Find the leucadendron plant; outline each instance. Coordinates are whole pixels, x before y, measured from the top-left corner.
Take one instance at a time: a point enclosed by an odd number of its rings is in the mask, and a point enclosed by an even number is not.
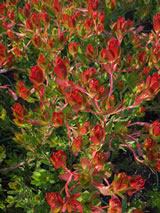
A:
[[[129,151],[133,157],[133,162],[138,168],[149,167],[153,173],[160,172],[160,149],[159,145],[160,131],[160,123],[156,118],[154,122],[141,122],[140,118],[144,116],[145,111],[160,108],[151,104],[160,91],[160,75],[159,71],[160,59],[160,14],[156,6],[152,17],[153,29],[149,32],[144,32],[144,27],[137,21],[126,18],[124,13],[127,8],[135,8],[135,15],[143,14],[149,14],[149,8],[142,5],[137,9],[139,1],[93,0],[74,1],[60,0],[37,0],[29,1],[9,0],[0,2],[0,67],[3,72],[8,72],[14,70],[14,90],[8,85],[2,85],[0,89],[8,89],[10,95],[14,98],[15,102],[12,107],[12,115],[15,128],[13,139],[24,152],[26,157],[24,161],[9,169],[5,168],[5,162],[0,172],[10,172],[9,188],[5,200],[1,202],[0,208],[6,210],[14,205],[23,212],[56,213],[71,212],[98,213],[102,212],[115,213],[127,212],[136,213],[143,213],[144,205],[139,208],[130,206],[128,200],[138,192],[142,193],[145,186],[146,178],[141,174],[130,174],[127,170],[123,171],[112,163],[115,159],[119,162],[118,155],[119,150]],[[0,146],[0,161],[6,155],[5,148]],[[17,174],[11,172],[18,168],[22,170]],[[142,15],[142,19],[136,19],[142,21],[146,17]]]

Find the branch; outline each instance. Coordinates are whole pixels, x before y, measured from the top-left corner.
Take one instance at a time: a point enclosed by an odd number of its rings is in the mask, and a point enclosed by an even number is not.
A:
[[[24,164],[29,163],[35,159],[33,158],[30,159],[26,162],[22,162],[14,166],[6,168],[0,169],[0,172],[4,172],[16,169],[17,168],[24,165]]]

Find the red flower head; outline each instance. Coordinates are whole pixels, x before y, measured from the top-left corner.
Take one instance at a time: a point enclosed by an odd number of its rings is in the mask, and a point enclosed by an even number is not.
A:
[[[26,28],[30,30],[33,30],[33,26],[31,21],[28,17],[26,20]]]
[[[125,193],[127,190],[129,186],[130,178],[131,177],[126,175],[128,174],[124,173],[120,173],[116,174],[112,183],[111,186],[110,186],[113,191],[114,194],[118,194],[119,196],[119,193]]]
[[[31,10],[31,3],[29,2],[27,2],[25,3],[24,14],[26,18],[29,17]]]
[[[100,62],[104,63],[102,62],[106,62],[108,53],[108,50],[104,49],[103,47],[102,50],[101,50],[99,55],[100,61]]]
[[[100,87],[99,85],[99,81],[96,79],[94,78],[90,80],[89,85],[89,90],[91,94],[97,94]]]
[[[54,0],[54,2],[52,8],[52,9],[56,15],[59,14],[60,10],[60,7],[59,0]]]
[[[145,179],[144,179],[140,176],[134,176],[136,177],[131,177],[130,181],[129,188],[127,191],[127,193],[130,197],[131,196],[138,191],[142,189],[145,183]]]
[[[93,158],[93,164],[95,168],[99,171],[102,169],[107,159],[105,154],[103,152],[97,151],[99,152],[96,152],[95,156]]]
[[[81,75],[81,80],[85,85],[87,83],[91,76],[95,75],[96,73],[96,69],[95,69],[91,67],[89,70],[84,70]]]
[[[93,19],[96,21],[98,18],[98,11],[93,11],[92,14]]]
[[[57,77],[61,78],[62,79],[66,79],[67,75],[67,69],[66,65],[64,61],[57,57],[55,66],[54,67],[54,71]]]
[[[42,41],[40,37],[41,36],[34,35],[32,39],[32,41],[35,47],[38,48],[42,46]]]
[[[40,14],[41,20],[45,23],[43,24],[48,24],[50,20],[48,13],[45,11],[44,11]]]
[[[17,103],[15,103],[14,106],[14,108],[12,108],[13,112],[15,117],[18,117],[23,119],[24,115],[25,115],[25,111],[23,106],[21,104]]]
[[[105,133],[104,128],[103,128],[98,124],[95,126],[94,127],[92,130],[92,134],[93,134],[91,137],[91,141],[95,144],[99,144],[103,139],[105,135]]]
[[[33,67],[32,68],[31,73],[31,77],[29,79],[33,82],[34,86],[36,86],[43,83],[44,79],[43,72],[37,65]]]
[[[145,213],[143,211],[138,209],[134,209],[131,213]]]
[[[17,4],[19,0],[9,0],[9,4],[12,5],[13,5]]]
[[[55,168],[57,169],[62,168],[64,168],[66,164],[66,160],[67,158],[65,153],[63,152],[65,151],[60,150],[58,151],[53,153],[52,158],[51,156],[50,160]]]
[[[151,59],[153,66],[156,66],[154,67],[159,68],[160,54],[160,44],[158,44],[152,48],[152,52]]]
[[[61,112],[54,112],[52,115],[52,120],[55,126],[58,127],[62,125],[63,125],[64,119],[63,113]]]
[[[88,11],[90,15],[92,13],[90,12],[97,10],[99,6],[99,0],[87,0],[88,6]]]
[[[24,117],[25,117],[27,113],[25,108],[23,107],[25,106],[20,105],[22,104],[16,103],[15,102],[14,107],[12,107],[14,118],[15,116],[15,121],[18,121],[18,123],[22,123],[24,119]]]
[[[4,45],[0,43],[0,59],[2,59],[6,57],[6,49]]]
[[[78,152],[80,152],[82,148],[83,144],[83,141],[81,136],[78,136],[77,138],[73,140],[72,145],[72,151],[75,156],[79,155],[78,154]]]
[[[110,213],[121,213],[122,212],[122,208],[121,205],[122,204],[120,200],[116,197],[114,197],[110,199],[109,202],[109,207],[107,212]]]
[[[119,42],[114,38],[112,38],[108,41],[107,48],[108,48],[107,51],[107,58],[109,62],[113,62],[119,58],[121,53]]]
[[[151,128],[150,127],[150,132],[151,136],[156,137],[160,136],[160,122],[159,124],[158,120],[157,120],[153,122]]]
[[[99,21],[102,25],[104,23],[105,19],[105,13],[103,12],[101,12],[99,16]]]
[[[77,53],[78,49],[78,43],[76,42],[70,42],[68,46],[69,53],[74,57]]]
[[[67,210],[67,212],[71,213],[74,212],[78,212],[82,213],[83,211],[82,207],[80,203],[80,202],[77,201],[77,197],[81,196],[79,195],[81,194],[75,194],[71,196],[66,202],[64,206],[64,210],[68,209]]]
[[[10,20],[13,21],[14,21],[15,17],[14,12],[14,8],[13,8],[9,11],[8,11],[7,15]]]
[[[123,34],[129,30],[132,26],[133,25],[133,21],[127,20],[126,21],[124,17],[118,17],[118,18],[117,22],[114,23],[110,26],[114,29],[113,30],[116,34],[119,40],[121,40],[123,38]]]
[[[156,14],[154,17],[153,22],[153,27],[157,34],[160,30],[160,14]]]
[[[0,16],[4,16],[4,15],[6,11],[6,9],[7,9],[5,4],[0,4]]]
[[[89,44],[86,48],[87,56],[90,58],[94,58],[95,56],[95,50],[91,44]]]
[[[139,63],[143,64],[144,62],[145,64],[147,53],[146,55],[146,51],[145,50],[137,54],[137,56]]]
[[[149,137],[145,140],[143,148],[146,152],[151,151],[152,151],[157,144],[156,143],[152,138]]]
[[[19,81],[18,83],[18,87],[17,87],[20,97],[24,99],[25,101],[27,99],[30,93],[31,92],[27,89],[22,81]]]
[[[51,193],[47,192],[46,195],[46,199],[48,203],[51,207],[51,211],[54,212],[59,213],[61,210],[63,206],[63,201],[61,195],[56,192],[57,193]]]
[[[68,101],[72,103],[73,104],[75,104],[82,105],[84,101],[83,100],[83,94],[80,90],[73,88],[70,93],[70,95],[68,99]]]
[[[92,30],[93,25],[94,27],[93,20],[88,17],[87,18],[84,24],[86,30]]]
[[[76,25],[76,17],[74,16],[69,16],[68,19],[68,26],[71,28],[69,29],[74,29]]]
[[[45,70],[45,69],[47,65],[46,59],[45,58],[43,54],[40,54],[37,61],[38,66],[43,70]]]
[[[85,122],[79,130],[79,133],[83,135],[85,135],[87,133],[90,126],[90,122]]]
[[[154,73],[152,77],[150,76],[147,77],[146,82],[146,89],[150,89],[149,90],[153,95],[153,96],[157,94],[159,92],[160,88],[160,75],[158,73]]]
[[[31,20],[34,25],[38,27],[40,24],[40,14],[36,13],[38,12],[33,12],[31,16]]]

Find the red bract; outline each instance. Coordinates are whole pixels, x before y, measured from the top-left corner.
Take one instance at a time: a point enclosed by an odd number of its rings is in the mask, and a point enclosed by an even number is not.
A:
[[[20,1],[18,0],[9,0],[9,4],[12,5],[14,5]]]
[[[152,171],[160,171],[160,152],[159,145],[151,138],[149,137],[145,140],[143,148],[144,152],[145,164],[149,166],[154,170]]]
[[[126,21],[124,17],[118,17],[118,18],[117,22],[113,23],[111,26],[113,30],[116,34],[118,39],[121,41],[122,37],[123,39],[123,34],[129,30],[132,26],[133,25],[133,21],[127,20]]]
[[[48,13],[45,11],[44,11],[40,14],[41,20],[45,23],[43,24],[48,24],[50,20]]]
[[[26,20],[26,28],[30,30],[33,30],[33,26],[31,21],[28,17]]]
[[[109,207],[107,213],[121,213],[122,211],[122,206],[121,208],[122,203],[121,202],[118,198],[114,197],[110,199],[109,202]]]
[[[141,82],[139,87],[137,87],[137,91],[139,92],[142,91],[141,94],[136,97],[135,101],[135,105],[140,104],[145,100],[149,100],[155,96],[156,95],[157,95],[160,90],[160,75],[156,73],[154,73],[154,75],[152,77],[150,76],[147,77],[145,85],[144,86],[144,82]]]
[[[60,7],[59,0],[54,0],[54,2],[52,8],[52,9],[56,15],[59,14],[60,10]]]
[[[128,174],[124,173],[119,173],[117,174],[116,174],[112,183],[110,187],[114,194],[121,195],[121,193],[125,193],[127,190],[129,186],[130,178],[131,177],[126,175]]]
[[[40,25],[40,16],[37,12],[33,12],[31,16],[31,20],[33,24],[37,27]]]
[[[153,27],[157,34],[160,30],[160,14],[156,14],[154,17],[153,22]]]
[[[95,69],[91,67],[91,68],[88,69],[90,70],[84,70],[81,75],[81,80],[85,85],[87,83],[90,78],[91,77],[96,74],[96,69]]]
[[[80,152],[82,148],[83,144],[83,141],[81,136],[78,136],[77,138],[73,140],[72,145],[72,151],[75,156],[79,155],[78,154],[78,152]]]
[[[12,107],[14,118],[15,116],[15,120],[14,121],[18,124],[24,123],[23,122],[24,118],[26,115],[26,111],[24,107],[25,106],[20,105],[22,104],[16,103],[15,103],[14,107]]]
[[[56,62],[54,67],[54,71],[57,77],[58,77],[62,79],[66,79],[67,75],[67,69],[66,65],[64,61],[57,57]]]
[[[43,72],[36,64],[34,67],[33,66],[30,74],[30,78],[29,78],[33,83],[35,88],[36,87],[39,85],[42,84],[44,80]]]
[[[17,87],[20,97],[24,99],[25,101],[27,99],[30,93],[31,92],[27,89],[22,81],[19,81],[18,83],[18,87]]]
[[[91,140],[94,144],[98,144],[103,140],[105,133],[104,128],[102,128],[102,125],[101,127],[98,123],[95,127],[94,125],[94,129],[93,127],[92,132]]]
[[[78,202],[76,198],[80,196],[80,194],[75,194],[71,196],[65,203],[63,210],[66,212],[65,210],[67,210],[69,213],[76,212],[74,213],[78,212],[83,213],[83,210],[81,205],[80,202]]]
[[[100,82],[96,79],[94,78],[90,80],[89,85],[89,89],[90,93],[94,95],[95,93],[96,95],[98,91],[100,86],[99,83]]]
[[[160,88],[160,75],[158,73],[154,73],[152,77],[150,76],[147,77],[146,82],[146,88],[148,88],[153,95],[155,95],[159,92]]]
[[[99,152],[96,152],[95,156],[93,158],[93,164],[96,169],[96,170],[100,171],[103,167],[104,166],[107,159],[105,154],[103,152],[97,151]]]
[[[106,49],[102,48],[102,50],[101,50],[99,55],[100,59],[100,62],[103,62],[101,63],[106,62],[107,58],[108,51]]]
[[[106,7],[112,9],[113,11],[116,6],[117,0],[105,0],[106,4]]]
[[[69,16],[68,21],[68,25],[70,29],[74,29],[76,25],[76,20],[75,16]]]
[[[75,104],[82,105],[84,103],[83,98],[83,94],[80,90],[73,88],[70,93],[70,94],[68,98],[68,102],[73,103],[71,104]]]
[[[99,16],[99,22],[103,24],[105,20],[105,13],[103,12],[101,12]]]
[[[13,108],[12,109],[15,117],[19,117],[19,118],[23,119],[24,115],[25,115],[25,111],[23,106],[21,104],[17,103],[15,103]]]
[[[140,176],[134,176],[136,177],[131,177],[130,181],[129,188],[126,193],[130,196],[131,196],[138,191],[142,189],[145,183],[145,179],[144,179]]]
[[[45,58],[43,54],[40,54],[38,59],[37,62],[38,66],[42,69],[45,70],[45,69],[47,65],[46,59]]]
[[[51,207],[51,211],[54,213],[62,212],[61,211],[61,210],[63,206],[63,201],[61,195],[56,192],[57,193],[51,193],[47,192],[46,195],[46,199],[48,203]]]
[[[152,48],[152,51],[151,60],[154,67],[159,68],[160,54],[160,44],[157,44],[156,46]]]
[[[138,60],[141,64],[145,62],[146,61],[146,57],[147,55],[145,50],[139,53],[138,54],[137,56]]]
[[[98,18],[98,11],[93,11],[92,14],[93,19],[96,21]]]
[[[14,8],[13,8],[9,11],[8,11],[7,15],[10,20],[13,21],[14,21],[15,17],[14,12]]]
[[[62,168],[64,168],[66,164],[66,161],[67,157],[65,153],[63,152],[65,151],[60,150],[58,151],[53,153],[52,158],[51,156],[50,160],[55,168],[57,169]]]
[[[143,211],[138,209],[134,209],[131,213],[145,213]]]
[[[74,57],[77,53],[78,49],[78,43],[76,42],[70,42],[68,46],[69,53]]]
[[[31,3],[29,2],[27,2],[25,3],[24,14],[26,18],[29,17],[31,10]]]
[[[79,130],[80,134],[85,135],[88,131],[90,124],[90,122],[85,122]]]
[[[0,4],[0,17],[4,15],[6,11],[6,5],[4,4]]]
[[[91,44],[89,44],[86,48],[86,52],[88,57],[90,58],[94,58],[96,55],[95,50]]]
[[[156,143],[152,138],[148,137],[147,138],[146,140],[145,140],[143,149],[146,151],[152,151],[157,144]]]
[[[42,42],[40,36],[35,35],[34,37],[33,35],[32,41],[34,45],[36,48],[40,48],[42,44]]]
[[[99,6],[99,0],[87,0],[88,6],[88,11],[90,15],[93,10],[97,10]]]
[[[64,119],[63,113],[61,112],[54,112],[52,115],[52,120],[55,126],[58,127],[62,125],[63,125]]]
[[[1,43],[0,44],[0,59],[2,59],[6,57],[6,50],[5,46]]]
[[[108,41],[107,46],[107,55],[106,55],[109,62],[113,62],[119,58],[121,53],[119,42],[114,38],[112,38]]]
[[[160,136],[160,122],[159,124],[158,120],[157,120],[153,122],[151,127],[150,130],[150,134],[155,137]]]

